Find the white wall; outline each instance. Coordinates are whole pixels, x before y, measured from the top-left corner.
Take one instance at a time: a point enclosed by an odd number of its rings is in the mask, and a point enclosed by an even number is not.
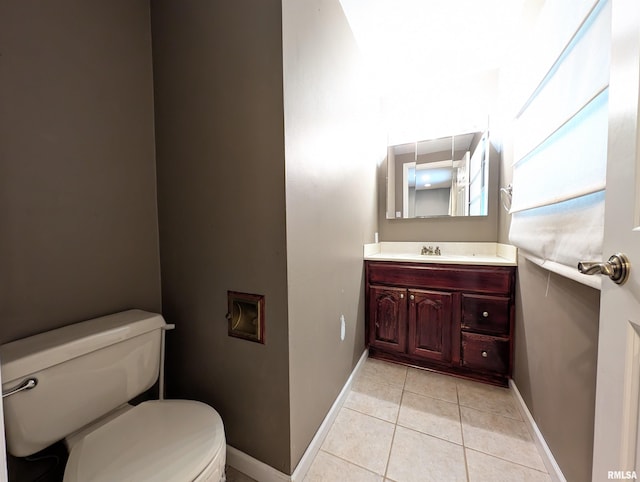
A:
[[[376,163],[386,156],[386,136],[376,134],[377,100],[368,92],[368,77],[363,68],[353,36],[337,0],[283,0],[283,28],[287,254],[287,270],[289,301],[289,359],[292,468],[296,465],[364,349],[364,304],[362,244],[372,242],[377,229],[376,178]],[[340,314],[346,318],[346,338],[340,341]]]
[[[4,482],[8,480],[7,471],[6,449],[4,424],[3,402],[0,399],[0,432],[4,435],[0,439],[0,482]],[[2,379],[0,374],[0,387],[2,384]]]

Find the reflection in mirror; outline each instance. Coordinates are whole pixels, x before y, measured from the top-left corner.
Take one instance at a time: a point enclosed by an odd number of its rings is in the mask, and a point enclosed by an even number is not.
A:
[[[475,216],[487,214],[488,198],[488,133],[474,132],[465,134],[445,137],[405,144],[389,146],[387,156],[387,218],[421,218],[443,216]]]

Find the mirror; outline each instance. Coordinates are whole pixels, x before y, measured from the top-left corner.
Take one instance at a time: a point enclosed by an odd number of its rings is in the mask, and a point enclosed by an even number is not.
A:
[[[472,132],[398,145],[389,146],[387,152],[387,219],[422,218],[445,216],[476,216],[487,215],[488,210],[489,143],[488,132]]]

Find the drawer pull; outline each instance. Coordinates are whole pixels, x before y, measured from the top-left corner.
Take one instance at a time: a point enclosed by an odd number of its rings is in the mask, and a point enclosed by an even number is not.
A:
[[[489,314],[487,311],[484,311],[482,314],[482,315],[484,318],[488,318]]]
[[[413,300],[415,299],[415,297],[412,293],[412,295],[410,295],[410,299]]]
[[[482,351],[481,354],[483,358],[487,358],[488,356],[488,352],[486,351]]]
[[[402,292],[400,295],[400,299],[404,299],[404,295]]]

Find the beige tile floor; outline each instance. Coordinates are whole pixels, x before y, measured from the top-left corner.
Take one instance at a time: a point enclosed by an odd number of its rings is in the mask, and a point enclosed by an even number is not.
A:
[[[477,482],[551,481],[542,460],[523,420],[510,390],[375,360],[367,359],[306,477],[305,482],[345,481],[350,482],[408,482],[449,481]]]

